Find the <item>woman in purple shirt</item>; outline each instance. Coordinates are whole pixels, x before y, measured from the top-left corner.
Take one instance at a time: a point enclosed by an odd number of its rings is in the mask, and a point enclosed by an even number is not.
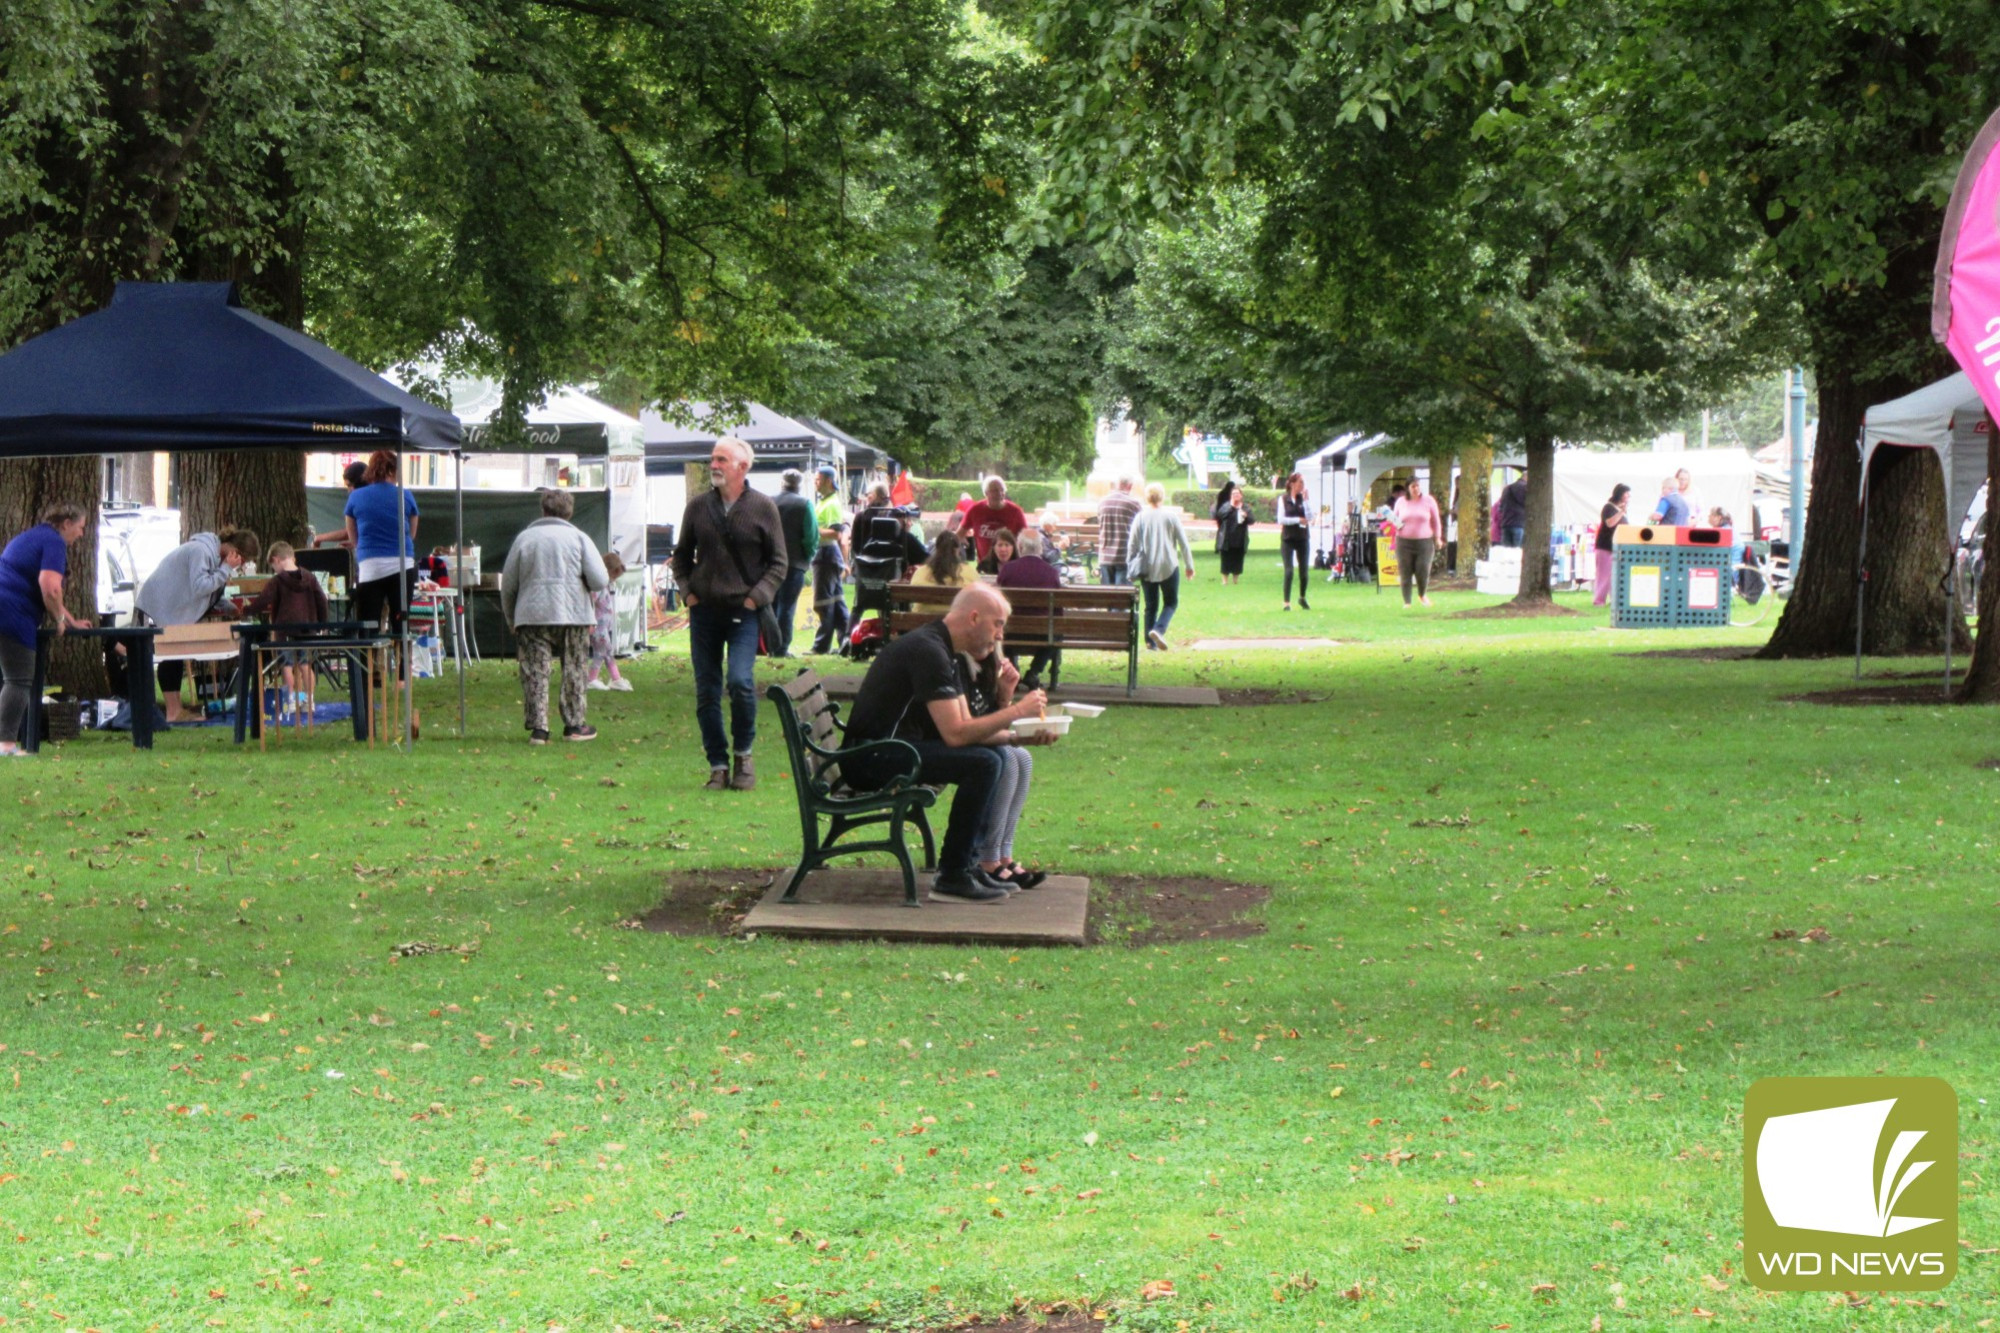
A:
[[[1058,589],[1062,586],[1059,572],[1043,555],[1043,537],[1038,531],[1029,528],[1018,537],[1018,555],[999,567],[996,581],[1001,588],[1035,588]],[[1044,648],[1036,650],[1028,669],[1021,679],[1022,690],[1029,692],[1042,688],[1041,678],[1043,671],[1052,667],[1054,675],[1060,675],[1060,649]],[[1007,660],[1018,664],[1018,655],[1010,653]]]
[[[0,683],[0,754],[0,758],[25,754],[20,744],[23,720],[32,701],[32,685],[37,653],[37,636],[45,611],[60,631],[91,628],[89,620],[71,615],[62,602],[69,546],[83,534],[87,520],[82,506],[58,502],[45,508],[40,524],[14,537],[0,553]]]

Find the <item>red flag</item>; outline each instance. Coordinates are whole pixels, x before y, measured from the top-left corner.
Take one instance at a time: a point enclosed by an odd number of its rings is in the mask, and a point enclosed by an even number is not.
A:
[[[2000,112],[1994,113],[1977,136],[1961,168],[1948,209],[1937,261],[1933,308],[1933,334],[1945,344],[1971,379],[1992,416],[2000,421],[2000,325],[2000,150]]]
[[[899,474],[893,485],[890,496],[892,504],[898,507],[913,506],[916,502],[916,495],[908,471],[906,471]]]

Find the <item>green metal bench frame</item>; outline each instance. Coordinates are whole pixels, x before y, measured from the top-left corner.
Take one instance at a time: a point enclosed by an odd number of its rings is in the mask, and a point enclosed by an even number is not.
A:
[[[901,867],[907,906],[918,907],[916,874],[903,833],[906,822],[914,824],[922,838],[925,871],[937,869],[935,839],[925,811],[936,802],[937,792],[917,783],[921,762],[915,747],[894,738],[843,748],[844,729],[838,717],[838,705],[828,698],[818,674],[807,668],[790,681],[770,686],[765,693],[778,713],[788,753],[802,827],[802,856],[780,900],[792,903],[805,876],[837,856],[884,850],[895,856]],[[845,764],[862,755],[886,755],[899,759],[902,770],[885,785],[865,791],[848,786]],[[887,823],[887,836],[871,842],[841,842],[852,831]],[[823,815],[832,821],[822,838],[818,824]]]

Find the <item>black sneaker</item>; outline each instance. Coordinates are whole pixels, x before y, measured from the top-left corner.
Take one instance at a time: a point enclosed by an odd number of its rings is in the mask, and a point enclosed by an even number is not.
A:
[[[980,883],[968,873],[955,877],[939,876],[930,890],[933,897],[973,903],[990,903],[1003,901],[1009,896],[1004,890],[989,888]]]
[[[586,724],[578,727],[565,727],[563,733],[563,740],[580,742],[594,740],[598,734],[597,730],[591,726]]]
[[[1048,872],[1028,870],[1015,870],[1011,872],[1010,882],[1021,890],[1031,890],[1038,887],[1048,879]]]
[[[528,740],[530,745],[546,745],[549,741],[549,733],[545,730],[536,729],[530,731]]]

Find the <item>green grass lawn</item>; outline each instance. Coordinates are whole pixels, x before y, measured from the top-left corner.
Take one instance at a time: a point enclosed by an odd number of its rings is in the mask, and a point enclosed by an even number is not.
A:
[[[1095,1309],[1128,1329],[1367,1328],[1973,1328],[1997,1313],[1987,1105],[2000,1064],[1992,1011],[1996,774],[1975,766],[2000,752],[1993,713],[1934,706],[1829,710],[1781,697],[1846,681],[1849,666],[1635,658],[1631,650],[1752,641],[1747,632],[1610,633],[1600,612],[1532,622],[1446,619],[1485,598],[1453,592],[1427,613],[1371,589],[1316,586],[1312,612],[1279,613],[1274,559],[1258,551],[1243,586],[1221,588],[1206,556],[1166,654],[1147,654],[1143,680],[1307,690],[1323,703],[1233,710],[1114,709],[1041,756],[1021,851],[1061,870],[1223,876],[1270,885],[1267,935],[1218,944],[1044,952],[673,938],[618,929],[686,868],[783,864],[797,829],[772,723],[758,793],[706,795],[680,641],[633,667],[636,693],[591,695],[595,745],[526,747],[509,663],[476,670],[469,739],[450,738],[451,686],[424,684],[426,737],[412,757],[323,737],[259,754],[215,730],[167,734],[150,755],[97,736],[0,768],[0,866],[0,1327],[769,1328],[847,1316],[914,1328],[1055,1306]],[[1741,1096],[1760,1075],[1937,1074],[1961,1097],[1961,1274],[1937,1305],[1758,1294],[1741,1276]],[[1285,634],[1334,637],[1334,649],[1201,654],[1194,639]],[[390,946],[417,938],[478,951],[394,960]],[[1123,666],[1101,658],[1071,673],[1111,681]]]

